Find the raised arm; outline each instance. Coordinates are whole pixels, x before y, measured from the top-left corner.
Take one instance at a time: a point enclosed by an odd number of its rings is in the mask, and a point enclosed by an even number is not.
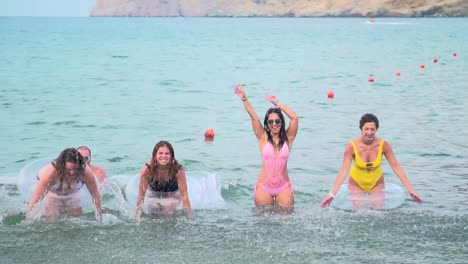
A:
[[[284,104],[279,102],[279,101],[276,96],[268,95],[264,98],[273,104],[279,109],[286,114],[290,120],[288,128],[286,129],[287,137],[288,135],[289,147],[291,148],[298,131],[298,123],[299,125],[298,115],[290,108]]]
[[[395,174],[398,176],[402,183],[405,187],[414,201],[418,203],[422,203],[423,201],[420,197],[414,190],[406,174],[397,161],[392,149],[389,143],[385,141],[384,144],[383,149],[383,153],[385,156]]]
[[[31,212],[34,207],[44,196],[47,191],[49,185],[54,176],[55,172],[55,169],[52,164],[48,164],[40,170],[38,174],[39,182],[29,203],[27,210],[27,212]]]
[[[353,160],[353,149],[351,143],[348,143],[345,149],[344,157],[343,160],[342,165],[336,177],[335,183],[334,184],[330,192],[322,201],[320,205],[321,207],[325,207],[329,206],[336,195],[339,189],[349,172],[349,170]]]
[[[102,216],[101,199],[99,191],[97,185],[96,179],[93,172],[89,166],[86,166],[85,171],[85,175],[84,182],[86,186],[92,197],[93,202],[95,206],[95,212],[96,218],[97,218],[102,221]]]
[[[142,206],[143,206],[146,189],[148,188],[148,182],[146,174],[147,170],[148,170],[147,166],[143,166],[140,173],[140,177],[138,193],[136,207],[136,216],[138,219],[141,215],[142,213]]]
[[[262,124],[255,111],[249,101],[241,84],[238,84],[235,88],[234,92],[239,96],[243,103],[245,108],[251,119],[253,130],[258,140],[259,139],[260,139],[265,132]]]
[[[176,177],[177,177],[179,191],[181,195],[181,198],[184,210],[185,213],[188,218],[192,218],[192,212],[189,198],[188,193],[187,182],[186,177],[185,170],[181,167],[177,173]]]

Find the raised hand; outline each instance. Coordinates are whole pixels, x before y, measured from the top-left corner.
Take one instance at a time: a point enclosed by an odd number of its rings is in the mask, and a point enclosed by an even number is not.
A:
[[[276,106],[278,106],[279,101],[276,96],[272,95],[265,95],[265,99],[270,102]]]
[[[247,98],[244,90],[242,84],[238,83],[240,84],[237,84],[234,90],[235,93],[240,97],[242,101],[245,101]]]

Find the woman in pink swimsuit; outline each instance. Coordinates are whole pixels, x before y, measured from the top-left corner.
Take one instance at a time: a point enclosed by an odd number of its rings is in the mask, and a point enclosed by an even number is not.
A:
[[[288,107],[280,103],[275,96],[265,96],[266,100],[274,104],[275,108],[270,108],[267,112],[264,119],[263,125],[247,98],[244,90],[241,84],[238,84],[235,89],[235,93],[240,97],[251,119],[253,129],[258,141],[262,155],[263,165],[254,187],[254,199],[256,206],[263,206],[278,205],[284,208],[292,208],[294,204],[294,196],[292,187],[287,170],[287,165],[288,157],[298,130],[298,117],[296,113]],[[282,113],[283,111],[290,119],[288,128],[286,129],[285,119]]]

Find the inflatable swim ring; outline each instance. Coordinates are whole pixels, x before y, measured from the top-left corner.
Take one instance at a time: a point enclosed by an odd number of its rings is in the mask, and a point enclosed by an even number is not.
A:
[[[44,158],[32,161],[24,166],[20,171],[17,177],[16,184],[22,199],[25,203],[30,201],[37,186],[39,181],[38,181],[37,177],[39,170],[45,166],[53,161],[55,159],[52,157],[47,157],[49,158]]]
[[[18,189],[23,202],[29,203],[31,199],[38,184],[39,180],[37,179],[38,173],[43,167],[51,163],[55,158],[49,157],[32,161],[23,167],[20,171],[17,177],[16,185]],[[85,186],[81,190],[81,205],[84,212],[86,208],[86,211],[93,211],[93,206],[91,196],[87,190]]]
[[[357,210],[363,208],[367,208],[380,210],[384,210],[396,208],[400,206],[404,203],[405,198],[405,194],[402,188],[398,185],[393,183],[385,182],[385,189],[377,192],[372,192],[352,191],[348,189],[348,184],[343,184],[340,188],[336,196],[331,203],[331,207],[344,210]]]
[[[192,209],[216,209],[225,207],[226,203],[221,195],[221,186],[217,177],[216,174],[202,171],[186,171],[186,175],[189,199],[191,204]],[[136,203],[138,192],[138,187],[140,175],[130,177],[125,188],[125,194],[128,204],[131,208],[136,210]],[[143,210],[147,212],[146,206],[143,206]]]

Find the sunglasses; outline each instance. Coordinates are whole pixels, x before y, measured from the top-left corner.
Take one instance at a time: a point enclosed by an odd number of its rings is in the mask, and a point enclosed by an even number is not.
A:
[[[273,123],[278,124],[276,125],[281,124],[281,119],[269,119],[267,122],[268,125],[273,125]]]
[[[85,162],[89,160],[91,158],[89,156],[85,156],[83,157]]]

